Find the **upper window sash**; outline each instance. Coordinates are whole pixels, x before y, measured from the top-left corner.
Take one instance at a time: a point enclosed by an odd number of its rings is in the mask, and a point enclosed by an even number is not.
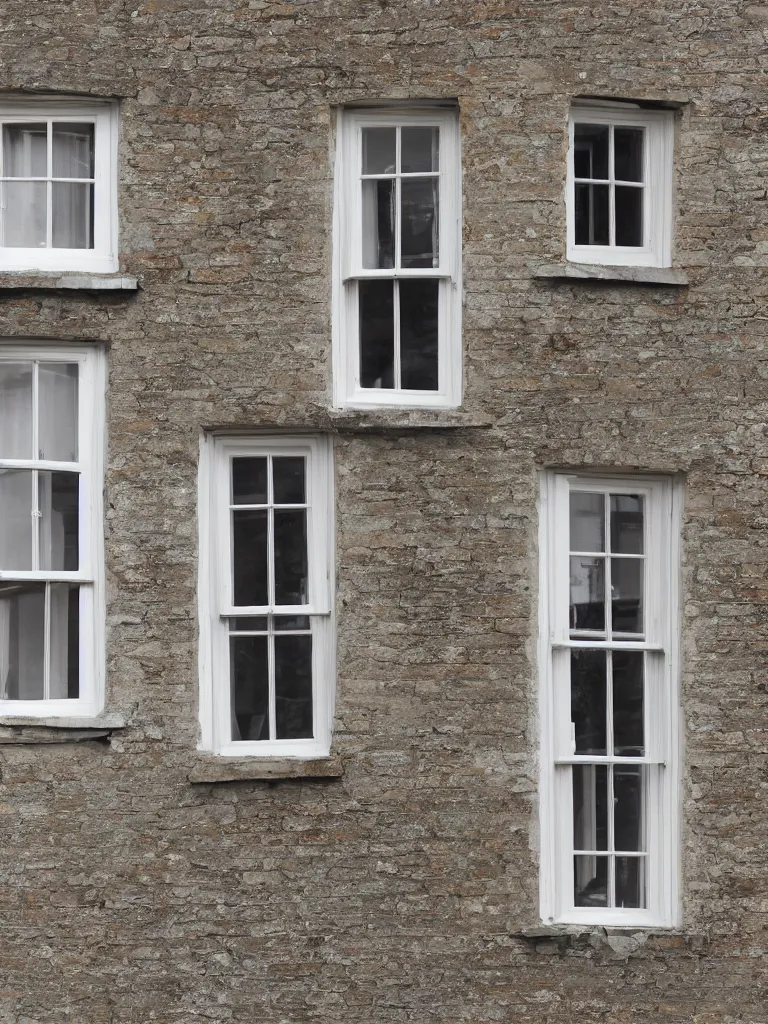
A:
[[[221,618],[271,614],[329,615],[331,611],[331,586],[328,556],[332,526],[323,512],[330,507],[329,455],[327,438],[307,438],[306,442],[287,444],[271,438],[257,443],[239,443],[235,441],[219,441],[215,485],[216,501],[215,516],[219,525],[216,533],[217,551],[215,560],[218,613]],[[233,548],[231,492],[232,482],[232,463],[235,458],[257,458],[263,456],[295,456],[305,458],[306,504],[285,507],[306,509],[308,576],[307,603],[289,605],[272,602],[260,605],[238,605],[234,603],[233,582]],[[275,585],[270,578],[270,590]]]

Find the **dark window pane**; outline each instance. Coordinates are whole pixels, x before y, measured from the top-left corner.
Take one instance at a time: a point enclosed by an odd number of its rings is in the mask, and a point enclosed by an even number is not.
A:
[[[0,583],[0,699],[15,700],[39,700],[44,698],[45,604],[45,583]]]
[[[229,626],[230,632],[267,632],[267,616],[246,616],[244,617],[229,618]]]
[[[275,656],[276,735],[278,739],[312,738],[313,733],[312,680],[312,636],[275,636]]]
[[[234,637],[230,638],[232,722],[232,740],[269,740],[269,730],[268,641],[266,637]]]
[[[234,605],[259,606],[268,605],[267,560],[267,521],[268,512],[264,510],[233,511],[233,565]]]
[[[603,765],[574,765],[573,770],[573,833],[574,849],[586,851],[608,850],[608,810],[607,767]]]
[[[362,245],[363,267],[367,269],[388,269],[394,267],[395,213],[395,182],[391,179],[383,180],[366,180],[362,182]]]
[[[400,333],[401,385],[402,389],[434,391],[438,389],[438,332],[439,282],[434,280],[401,280],[399,284],[400,304]]]
[[[280,605],[297,605],[306,604],[308,600],[308,570],[306,524],[306,509],[292,511],[274,511],[274,560],[275,582],[275,604]]]
[[[79,689],[79,586],[65,583],[51,583],[50,588],[50,642],[49,695],[51,699],[77,698]]]
[[[580,245],[608,245],[610,241],[609,232],[609,185],[575,184],[575,244]]]
[[[362,388],[379,388],[390,389],[394,387],[394,328],[393,281],[359,281],[359,285],[360,383]]]
[[[645,883],[646,857],[616,857],[615,862],[615,881],[616,893],[615,906],[619,908],[646,908]]]
[[[402,179],[401,184],[401,267],[406,268],[433,268],[439,265],[438,213],[439,191],[439,180],[435,178],[425,179]]]
[[[310,630],[310,620],[308,616],[274,616],[274,631],[287,631]]]
[[[90,249],[94,247],[93,234],[93,184],[86,184],[54,182],[52,186],[52,246],[57,248]]]
[[[240,457],[232,459],[232,503],[236,505],[257,505],[266,504],[268,500],[267,481],[267,467],[268,461],[266,457],[249,458],[245,457]]]
[[[0,362],[0,458],[7,459],[19,458],[28,459],[32,457],[32,416],[33,366],[32,362]]]
[[[571,720],[573,725],[575,742],[575,753],[605,755],[607,751],[606,742],[606,714],[607,702],[606,679],[606,656],[605,651],[571,650]]]
[[[605,510],[603,494],[571,491],[570,496],[570,551],[601,552],[605,550]]]
[[[640,765],[617,765],[613,767],[614,777],[614,835],[615,849],[619,851],[640,851],[645,849],[644,820],[643,822],[644,768]]]
[[[273,491],[275,504],[302,504],[306,502],[305,481],[305,459],[301,457],[273,457]]]
[[[401,172],[410,173],[439,170],[439,129],[435,127],[417,127],[413,128],[401,128]]]
[[[574,906],[579,907],[608,907],[608,856],[574,856]]]
[[[46,570],[76,571],[79,567],[78,535],[79,517],[79,473],[41,471],[38,475],[38,495],[40,516],[37,520],[39,531],[40,568]]]
[[[624,246],[641,247],[643,243],[642,205],[643,199],[643,189],[623,186],[615,186],[615,214],[616,246]]]
[[[642,652],[615,651],[612,656],[613,666],[614,749],[614,753],[619,756],[644,756],[644,657]]]
[[[612,622],[612,632],[643,633],[643,559],[611,558]]]
[[[642,496],[630,495],[611,495],[610,502],[610,524],[611,552],[618,554],[641,554],[644,550],[644,500]]]
[[[396,128],[392,127],[374,128],[362,128],[363,159],[362,164],[362,174],[371,174],[394,173],[396,169],[395,165],[396,157]]]
[[[94,125],[90,123],[67,123],[59,122],[52,125],[52,158],[53,178],[94,178]]]
[[[10,470],[0,469],[0,570],[32,570],[33,514],[33,472],[26,470]]]
[[[604,125],[576,124],[574,128],[574,174],[576,178],[608,179],[609,127]]]
[[[643,128],[623,128],[615,127],[614,132],[614,176],[616,180],[643,182]]]
[[[570,627],[572,631],[589,630],[601,631],[605,629],[605,572],[604,559],[577,556],[570,559]]]

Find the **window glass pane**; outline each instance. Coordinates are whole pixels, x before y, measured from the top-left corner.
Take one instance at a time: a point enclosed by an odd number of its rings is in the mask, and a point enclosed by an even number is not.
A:
[[[233,511],[233,569],[234,605],[263,606],[268,604],[267,561],[267,510]]]
[[[50,648],[49,695],[51,699],[73,699],[79,696],[79,586],[65,583],[53,583],[49,585],[50,595]]]
[[[275,658],[276,739],[312,738],[313,733],[312,682],[312,636],[276,636],[274,640]]]
[[[79,565],[78,538],[79,508],[79,473],[40,471],[38,475],[38,504],[41,515],[37,520],[39,531],[40,555],[40,568],[44,570],[78,571]]]
[[[608,888],[608,856],[574,856],[574,906],[579,907],[604,907],[608,906],[607,892]]]
[[[240,457],[232,459],[232,505],[265,505],[268,501],[267,477],[268,467],[268,461],[266,457]]]
[[[45,583],[0,583],[0,699],[17,700],[39,700],[44,698],[45,603]]]
[[[424,172],[435,172],[439,170],[439,129],[435,127],[423,127],[409,128],[403,127],[401,134],[401,171],[405,173]]]
[[[7,177],[47,177],[47,123],[28,123],[26,124],[7,124],[3,126],[3,175]]]
[[[78,364],[44,362],[39,364],[39,421],[38,458],[52,461],[75,462],[78,457],[77,421],[78,417]]]
[[[363,161],[362,174],[373,174],[394,173],[396,169],[396,128],[392,127],[382,128],[362,128]]]
[[[308,571],[306,525],[306,509],[291,511],[275,510],[274,515],[274,540],[275,604],[294,605],[306,604],[308,600]]]
[[[643,213],[642,209],[643,197],[643,189],[617,185],[615,189],[615,221],[616,245],[639,247],[643,246]]]
[[[244,616],[244,617],[229,618],[229,626],[230,632],[267,632],[267,616]]]
[[[33,471],[0,469],[0,570],[32,570],[33,514]]]
[[[576,178],[608,179],[609,127],[605,125],[574,124],[574,174]]]
[[[310,620],[308,616],[281,616],[278,615],[274,616],[274,631],[293,631],[304,630],[308,631],[310,628]]]
[[[578,556],[570,558],[570,627],[572,631],[589,630],[603,631],[605,627],[605,572],[604,559]]]
[[[52,127],[52,176],[56,178],[94,178],[94,125],[90,123],[54,123]]]
[[[635,495],[610,495],[610,524],[611,552],[618,554],[641,554],[644,550],[644,497]]]
[[[390,389],[394,387],[394,330],[393,281],[362,281],[358,282],[359,296],[360,373],[360,383],[362,388],[381,388]]]
[[[646,908],[646,857],[615,857],[615,882],[616,892],[615,907],[620,908]]]
[[[427,178],[425,179],[401,179],[401,267],[406,268],[433,268],[439,266],[438,213],[439,191],[439,178]]]
[[[606,688],[606,651],[571,650],[571,719],[573,727],[575,744],[574,752],[579,754],[607,755],[606,736],[607,693]]]
[[[395,215],[395,182],[391,179],[383,180],[363,180],[362,185],[362,247],[363,267],[367,269],[391,269],[394,265]]]
[[[614,651],[612,655],[613,675],[614,743],[614,753],[619,756],[643,756],[645,751],[644,746],[644,656],[642,652],[622,651]]]
[[[6,182],[2,183],[3,197],[3,246],[10,247],[42,248],[46,246],[47,232],[47,186],[45,182]]]
[[[306,502],[305,481],[305,459],[301,457],[273,457],[273,478],[274,500],[275,504],[302,504]]]
[[[439,282],[435,280],[404,280],[399,281],[400,309],[400,332],[401,386],[405,389],[434,391],[438,389],[438,334]]]
[[[610,241],[609,230],[609,185],[575,184],[575,245],[608,245]]]
[[[614,176],[616,180],[643,182],[643,128],[615,127],[614,132]]]
[[[605,551],[605,515],[604,504],[605,496],[601,493],[589,493],[571,490],[570,495],[570,551],[601,552]]]
[[[32,406],[33,366],[32,362],[12,363],[0,362],[0,459],[32,458]]]
[[[232,717],[232,741],[260,741],[269,739],[269,697],[268,640],[266,636],[244,637],[230,637],[230,662]]]
[[[643,559],[611,558],[612,622],[613,632],[643,633]]]
[[[54,182],[52,186],[52,246],[56,248],[89,249],[94,248],[93,231],[93,185],[86,184]]]
[[[616,851],[645,851],[645,835],[643,807],[644,803],[644,765],[615,765],[613,769],[614,775],[614,841]]]
[[[608,812],[607,767],[603,765],[575,765],[572,770],[573,782],[573,805],[574,849],[585,851],[599,851],[608,849]]]

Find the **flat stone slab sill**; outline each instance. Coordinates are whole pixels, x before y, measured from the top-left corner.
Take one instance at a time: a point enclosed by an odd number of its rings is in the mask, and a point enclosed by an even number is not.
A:
[[[340,778],[344,774],[342,757],[338,756],[305,760],[297,758],[231,758],[207,756],[201,756],[199,763],[188,773],[188,782],[196,784],[222,783],[255,780],[264,780],[334,778]]]
[[[544,264],[533,270],[533,277],[537,279],[579,281],[599,281],[674,286],[687,286],[689,282],[687,275],[681,271],[670,268],[640,267],[627,267],[592,265],[572,263]]]
[[[126,728],[126,719],[120,715],[104,715],[92,718],[68,718],[46,717],[38,718],[26,716],[0,715],[0,745],[24,745],[74,743],[109,737],[114,731]]]
[[[17,273],[2,271],[0,275],[0,289],[10,290],[33,289],[64,290],[97,291],[119,291],[136,292],[139,287],[138,279],[132,276],[118,275],[81,274],[67,273],[61,274],[31,273],[21,272]]]

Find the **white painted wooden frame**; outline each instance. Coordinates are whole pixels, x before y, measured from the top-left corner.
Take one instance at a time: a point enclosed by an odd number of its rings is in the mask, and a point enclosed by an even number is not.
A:
[[[461,302],[461,185],[458,110],[454,107],[427,106],[422,108],[349,109],[340,111],[338,116],[333,231],[333,390],[335,407],[361,407],[453,408],[460,405],[462,385]],[[366,127],[417,127],[437,127],[440,133],[439,212],[439,267],[431,268],[370,270],[363,267],[362,250],[362,130]],[[398,389],[363,388],[360,384],[358,284],[361,279],[435,279],[439,281],[438,344],[438,391],[425,391]]]
[[[118,137],[118,108],[116,102],[85,99],[37,96],[4,98],[0,103],[0,132],[4,124],[35,122],[48,124],[48,178],[39,180],[49,180],[51,169],[51,124],[57,122],[89,122],[94,124],[94,211],[93,216],[94,247],[90,249],[52,248],[50,244],[45,248],[6,247],[2,245],[2,226],[0,222],[0,271],[19,271],[109,273],[118,271],[117,161]],[[0,191],[3,183],[3,153],[0,145]],[[50,237],[50,182],[48,188],[48,233]]]
[[[539,668],[541,737],[540,760],[540,914],[546,923],[638,927],[672,927],[680,922],[680,773],[682,742],[679,708],[679,579],[682,488],[675,479],[659,477],[595,477],[548,472],[542,474],[539,536],[540,588]],[[645,496],[646,607],[644,635],[636,640],[570,640],[568,621],[569,585],[569,495],[572,490]],[[613,763],[646,764],[649,777],[646,791],[647,909],[574,906],[572,764],[609,764]],[[570,705],[570,650],[576,647],[645,652],[645,757],[637,758],[574,755],[571,740]]]
[[[18,571],[0,571],[0,582],[23,581],[79,583],[79,697],[75,699],[19,700],[0,700],[0,713],[32,717],[93,717],[103,710],[105,697],[105,606],[103,508],[104,455],[106,445],[105,405],[106,385],[106,356],[103,350],[94,346],[53,345],[48,342],[0,344],[0,362],[28,361],[78,363],[78,463],[65,463],[35,460],[0,459],[0,469],[53,470],[79,473],[79,522],[78,527],[79,569],[75,571],[30,570]]]
[[[674,117],[673,111],[645,110],[617,103],[590,105],[586,102],[572,105],[568,120],[569,142],[565,197],[567,221],[567,260],[589,264],[628,266],[671,267],[672,247],[672,199],[673,177]],[[643,247],[609,245],[576,245],[575,240],[574,146],[574,127],[576,123],[604,125],[618,127],[636,127],[644,129],[643,164],[644,197],[643,208]],[[609,170],[610,184],[614,183],[612,155]],[[611,224],[614,217],[614,202],[610,201]]]
[[[201,735],[200,749],[227,756],[287,757],[310,758],[329,754],[332,728],[335,669],[335,644],[333,630],[334,556],[333,463],[331,438],[320,436],[285,436],[225,437],[206,434],[201,439],[199,486],[199,517],[200,713]],[[230,497],[232,458],[261,456],[301,456],[306,459],[307,539],[309,590],[307,605],[236,606],[232,602],[232,555]],[[232,741],[229,635],[228,617],[272,614],[309,616],[312,635],[313,715],[314,735],[311,739]]]

